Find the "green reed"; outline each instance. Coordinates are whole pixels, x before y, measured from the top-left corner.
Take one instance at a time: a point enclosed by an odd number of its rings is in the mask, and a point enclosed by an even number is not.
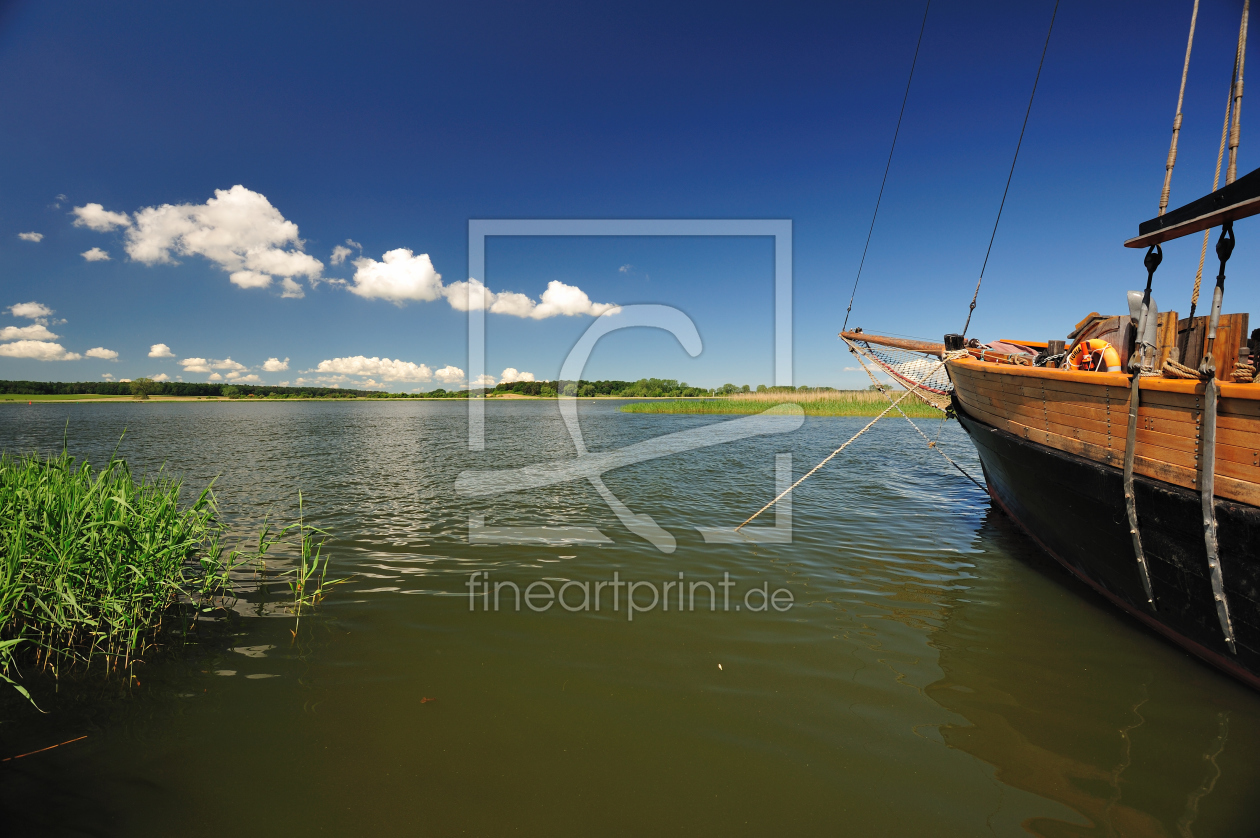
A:
[[[704,400],[676,400],[636,402],[622,406],[621,411],[631,413],[670,414],[757,414],[781,404],[798,404],[807,416],[876,416],[889,406],[889,398],[876,391],[823,391],[790,393],[754,393]],[[914,395],[901,401],[900,408],[908,415],[915,418],[938,418],[944,415],[943,411],[926,403]],[[893,399],[900,397],[901,393],[893,392]]]
[[[196,616],[221,608],[232,595],[232,572],[249,565],[262,568],[267,550],[296,528],[303,538],[294,609],[313,603],[324,594],[327,559],[319,562],[322,545],[314,546],[314,529],[301,520],[272,539],[265,521],[256,551],[226,550],[223,544],[226,530],[210,485],[190,503],[180,504],[181,482],[160,473],[155,479],[136,479],[125,461],[113,457],[95,473],[87,462],[78,462],[64,451],[55,457],[0,455],[0,677],[31,698],[13,679],[20,661],[57,675],[68,668],[88,669],[99,662],[109,671],[126,670],[170,632],[183,636]],[[314,576],[315,592],[305,590]]]
[[[282,530],[283,536],[296,529],[299,551],[297,565],[281,574],[292,576],[289,585],[293,598],[292,610],[295,615],[295,626],[292,633],[296,636],[304,608],[312,607],[324,597],[327,588],[345,582],[349,579],[327,581],[328,559],[322,552],[327,533],[305,523],[303,498],[299,490],[299,522]]]

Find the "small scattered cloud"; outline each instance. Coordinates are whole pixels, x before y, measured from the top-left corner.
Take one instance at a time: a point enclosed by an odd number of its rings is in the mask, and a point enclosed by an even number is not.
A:
[[[155,358],[163,358],[174,357],[174,356],[169,346],[163,343],[159,343],[151,346],[148,357]]]
[[[536,380],[534,374],[527,372],[521,372],[514,368],[509,367],[503,370],[500,377],[501,383],[532,382]]]
[[[37,232],[22,232],[18,234],[18,238],[24,241],[33,242],[40,242],[44,238],[44,234]]]
[[[493,376],[487,374],[483,374],[468,384],[468,388],[481,387],[490,387],[495,385],[495,380]]]
[[[28,340],[19,340],[12,343],[0,344],[0,356],[47,361],[78,360],[83,357],[77,353],[70,352],[57,343],[48,341]]]
[[[372,376],[381,378],[386,381],[426,382],[431,380],[433,372],[427,365],[392,359],[359,355],[321,361],[311,372],[349,376]]]
[[[304,289],[299,283],[288,277],[282,279],[281,286],[282,290],[281,297],[291,299],[302,299],[305,295]]]
[[[216,369],[224,369],[237,372],[245,371],[247,367],[229,358],[221,360],[210,360],[200,357],[184,358],[178,362],[184,369],[185,373],[209,373]]]
[[[344,245],[338,245],[334,247],[330,259],[331,264],[336,265],[342,265],[353,252],[352,248],[357,249],[361,256],[363,248],[361,244],[347,237]]]
[[[223,380],[223,376],[218,373],[213,373],[209,376],[208,380],[212,382],[217,382]],[[191,371],[187,367],[185,371]]]
[[[113,382],[115,378],[113,374],[109,373],[101,374],[101,378],[109,382]]]
[[[166,382],[170,380],[169,376],[165,373],[162,373],[151,376],[151,380],[158,382]]]
[[[628,273],[632,271],[634,265],[628,264],[624,264],[618,269],[620,273]]]
[[[93,247],[80,255],[88,262],[105,261],[110,261],[110,256],[108,252],[98,247]]]
[[[45,341],[56,340],[58,336],[47,329],[45,325],[39,323],[24,327],[6,326],[0,330],[0,341],[4,341],[24,339]]]
[[[100,203],[89,203],[83,206],[73,208],[72,212],[76,217],[73,225],[87,228],[97,232],[108,232],[116,228],[127,227],[131,225],[131,218],[125,213],[107,211]]]
[[[85,352],[86,357],[107,360],[116,360],[119,356],[119,352],[102,347],[94,347]]]
[[[31,302],[21,303],[10,306],[9,310],[13,316],[39,320],[40,319],[50,317],[55,311],[37,302]]]
[[[235,383],[261,383],[261,378],[255,374],[243,375],[238,372],[231,372],[226,375],[226,379]]]
[[[289,358],[287,357],[282,361],[277,358],[273,357],[267,360],[263,365],[263,370],[269,372],[287,371],[289,367]]]

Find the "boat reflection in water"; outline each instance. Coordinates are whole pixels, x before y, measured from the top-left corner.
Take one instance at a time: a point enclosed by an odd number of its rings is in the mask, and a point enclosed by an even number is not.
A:
[[[962,720],[937,727],[942,742],[994,766],[994,778],[1002,784],[1063,805],[1080,818],[1026,817],[1019,826],[1035,835],[1177,835],[1250,834],[1258,764],[1243,744],[1255,737],[1254,697],[1246,689],[1215,673],[1104,607],[1101,600],[1047,559],[997,510],[988,513],[977,537],[981,551],[974,585],[949,601],[929,642],[938,650],[942,677],[924,690],[928,696]],[[1034,574],[1052,577],[1057,585],[1026,584]],[[1231,752],[1231,723],[1235,729],[1236,748]],[[1062,596],[1046,597],[1046,590],[1059,590]],[[1106,647],[1099,648],[1098,637],[1108,637]]]

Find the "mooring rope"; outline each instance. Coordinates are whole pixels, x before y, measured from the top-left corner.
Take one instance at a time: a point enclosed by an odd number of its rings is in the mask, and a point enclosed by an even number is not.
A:
[[[771,507],[838,455],[872,427],[882,418],[899,405],[905,399],[923,386],[922,382],[919,382],[886,408],[846,442],[821,461],[808,472],[734,529],[737,532]],[[924,381],[930,378],[949,360],[970,355],[965,349],[946,353],[942,359],[923,379]]]
[[[890,150],[865,244],[846,313],[842,331],[847,328],[847,324],[871,239],[894,153],[908,98],[922,41],[931,0],[927,1],[905,91]]]
[[[965,324],[961,334],[965,337],[973,313],[976,307],[978,295],[994,242],[1019,154],[1038,85],[1059,5],[1059,0],[1056,0],[1045,42],[1019,137],[990,240]]]
[[[939,447],[939,428],[936,441],[929,439],[911,418],[899,406],[895,405],[898,411],[924,440],[930,448],[935,450],[939,453],[956,469],[965,477],[982,490],[986,488],[981,484]],[[852,342],[845,338],[855,356],[872,382],[881,393],[892,402],[892,397],[874,375],[867,366],[860,349]]]

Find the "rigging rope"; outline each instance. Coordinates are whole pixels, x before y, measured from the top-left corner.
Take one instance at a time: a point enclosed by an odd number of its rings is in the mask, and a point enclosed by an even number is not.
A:
[[[986,491],[985,487],[981,484],[957,463],[938,445],[940,429],[938,429],[937,440],[930,440],[905,412],[897,404],[897,410],[927,443],[928,447],[936,450],[956,469],[965,477],[982,490]],[[877,379],[867,366],[859,347],[851,341],[846,338],[851,350],[874,385],[889,401],[893,401],[893,397]]]
[[[1187,46],[1183,68],[1169,153],[1166,164],[1166,172],[1159,207],[1159,216],[1164,214],[1169,201],[1171,178],[1176,161],[1178,141],[1182,120],[1182,108],[1199,5],[1199,0],[1195,0],[1193,7]]]
[[[1219,188],[1220,173],[1227,142],[1238,138],[1232,135],[1231,129],[1235,124],[1235,96],[1237,92],[1240,105],[1241,93],[1240,82],[1241,66],[1245,50],[1246,29],[1248,22],[1249,0],[1245,0],[1244,12],[1242,20],[1229,92],[1214,175],[1212,191],[1214,192]],[[1194,318],[1201,287],[1202,274],[1211,230],[1205,230],[1201,246],[1201,252],[1192,292],[1189,320]],[[1236,176],[1236,144],[1231,149],[1231,166]],[[1233,178],[1227,170],[1227,183],[1233,183]]]
[[[973,313],[977,303],[978,295],[995,238],[1019,154],[1043,66],[1059,5],[1059,0],[1056,0],[1040,61],[1038,67],[1025,116],[1008,176],[990,240],[966,321],[961,333],[965,337]]]
[[[1240,112],[1243,93],[1243,79],[1246,49],[1246,42],[1249,14],[1249,0],[1244,0],[1236,57],[1236,76],[1233,91],[1233,117],[1230,138],[1230,147],[1226,181],[1227,184],[1233,183],[1236,178],[1237,165],[1237,151],[1240,141]]]
[[[930,7],[931,0],[928,0],[926,6],[906,87],[889,154],[865,244],[846,313],[842,331],[846,328],[849,317],[871,239],[894,153],[912,82]]]
[[[1230,91],[1227,101],[1227,107],[1223,123],[1220,142],[1214,175],[1212,192],[1216,191],[1219,185],[1220,172],[1224,156],[1231,120],[1233,97],[1233,83],[1231,82]],[[1202,276],[1206,253],[1209,241],[1210,229],[1204,231],[1200,257],[1194,283],[1189,318],[1193,320],[1200,292]],[[1237,63],[1236,59],[1234,72],[1236,77]]]

